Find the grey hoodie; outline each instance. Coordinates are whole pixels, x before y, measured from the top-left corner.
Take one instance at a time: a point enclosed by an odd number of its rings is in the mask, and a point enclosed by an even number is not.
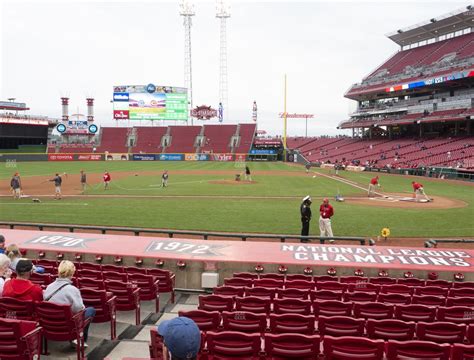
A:
[[[85,308],[81,295],[80,290],[73,285],[71,280],[67,278],[57,278],[54,282],[48,285],[43,294],[44,299],[54,303],[61,304],[70,304],[73,313],[77,313]],[[68,285],[64,286],[49,299],[48,299],[58,288],[62,286],[67,283]]]

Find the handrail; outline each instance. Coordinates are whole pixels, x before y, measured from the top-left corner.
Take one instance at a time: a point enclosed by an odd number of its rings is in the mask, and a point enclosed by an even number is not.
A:
[[[358,242],[362,245],[366,245],[366,239],[362,237],[331,237],[309,236],[305,236],[286,234],[268,234],[244,233],[202,232],[204,231],[152,229],[121,227],[99,226],[41,223],[6,222],[0,220],[0,226],[7,226],[11,229],[18,227],[35,227],[42,231],[46,228],[53,228],[68,229],[71,233],[77,230],[92,230],[99,231],[104,235],[108,231],[131,232],[138,237],[140,233],[155,234],[167,234],[170,239],[177,235],[185,235],[202,236],[203,240],[207,240],[211,237],[239,238],[243,241],[254,238],[273,239],[280,239],[280,242],[286,242],[287,239],[293,239],[303,241],[319,240],[320,244],[324,244],[326,240],[341,240]],[[369,239],[369,245],[374,245],[373,240]]]
[[[439,242],[440,243],[461,243],[474,244],[474,239],[430,239],[426,241],[425,240],[424,246],[427,248],[436,248]]]

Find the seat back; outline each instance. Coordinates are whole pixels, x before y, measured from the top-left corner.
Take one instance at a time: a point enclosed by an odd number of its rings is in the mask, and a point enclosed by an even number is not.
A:
[[[325,359],[332,360],[332,359],[345,360],[361,359],[368,360],[379,360],[383,358],[384,346],[384,341],[379,339],[368,339],[361,337],[346,337],[348,336],[339,337],[325,336],[323,341],[324,353]]]
[[[224,281],[224,285],[230,286],[243,287],[252,287],[253,285],[254,279],[250,278],[225,278]]]
[[[393,318],[394,310],[394,306],[390,304],[387,304],[375,302],[376,303],[354,303],[354,316],[357,318],[374,319],[378,320],[383,319],[389,319]]]
[[[93,307],[96,311],[93,321],[94,322],[98,323],[111,321],[115,314],[115,301],[110,302],[109,300],[113,295],[109,293],[102,289],[102,290],[87,288],[81,288],[80,290],[83,302],[86,307]]]
[[[369,278],[369,283],[380,285],[391,285],[396,284],[397,280],[396,278],[382,277],[376,277],[374,278]]]
[[[418,322],[416,330],[416,335],[419,340],[430,341],[438,343],[462,343],[466,334],[466,325],[462,324],[456,324],[448,322],[434,322],[430,323],[424,322]]]
[[[207,352],[211,355],[216,358],[254,359],[258,357],[261,351],[261,342],[260,333],[248,334],[240,332],[231,331],[213,332],[211,331],[206,333],[207,347]]]
[[[5,318],[21,320],[35,320],[34,304],[32,301],[26,300],[20,300],[15,298],[5,297],[0,297],[0,317]]]
[[[37,322],[11,319],[6,319],[0,318],[0,359],[32,359],[39,358],[40,354],[41,340],[40,342],[41,328],[37,328]]]
[[[89,278],[98,280],[102,280],[103,278],[102,273],[100,270],[86,269],[82,269],[78,271],[77,272],[77,277],[82,279],[85,278]]]
[[[102,279],[98,279],[86,278],[81,277],[77,279],[78,287],[81,289],[86,288],[99,290],[103,290],[105,289],[105,285],[103,280]]]
[[[432,307],[424,305],[410,304],[412,305],[395,305],[395,313],[394,318],[405,321],[416,321],[414,322],[422,321],[431,322],[435,320],[436,314],[436,307]]]
[[[102,266],[102,270],[103,272],[105,271],[109,272],[108,271],[114,272],[123,273],[125,272],[125,268],[123,266],[119,266],[110,264],[103,264]]]
[[[245,296],[254,296],[267,298],[271,300],[274,299],[276,294],[277,288],[259,287],[245,287]]]
[[[446,298],[441,296],[427,295],[413,295],[412,298],[412,304],[416,304],[432,306],[445,306],[446,304]]]
[[[366,283],[368,282],[368,278],[367,277],[353,276],[342,276],[339,278],[339,282],[341,283],[350,284],[357,284]]]
[[[426,282],[425,280],[414,278],[398,278],[397,280],[397,284],[400,284],[413,287],[424,287]]]
[[[379,293],[378,297],[377,298],[377,302],[379,302],[387,304],[402,304],[407,305],[411,303],[411,297],[409,294],[405,294],[389,293],[391,294],[383,293]]]
[[[201,331],[217,331],[220,325],[221,319],[221,314],[217,311],[193,310],[190,311],[179,311],[177,315],[188,317],[194,321]]]
[[[320,339],[319,335],[314,335],[292,334],[286,333],[284,334],[265,334],[265,353],[268,358],[275,359],[300,359],[298,360],[315,359],[319,355]]]
[[[135,284],[120,282],[122,281],[106,280],[104,282],[106,292],[111,292],[116,298],[116,304],[117,310],[121,310],[126,311],[134,310],[140,307],[139,295],[139,291]]]
[[[469,345],[459,344],[453,344],[452,351],[452,355],[451,360],[474,360],[474,344]]]
[[[235,297],[235,307],[236,311],[243,311],[257,313],[262,313],[267,314],[270,312],[271,304],[271,300],[267,298],[258,297],[254,296],[249,296],[245,297]],[[228,311],[230,310],[225,310]]]
[[[353,308],[353,303],[344,303],[344,302],[328,300],[329,301],[313,301],[313,311],[315,316],[322,316],[320,315],[327,316],[350,316]]]
[[[280,333],[295,333],[309,335],[313,335],[315,331],[315,315],[288,314],[275,314],[271,313],[270,316],[270,332],[275,334]]]
[[[448,297],[446,300],[446,306],[450,307],[451,306],[459,306],[474,307],[474,297]]]
[[[217,311],[232,311],[234,306],[234,301],[233,297],[224,296],[216,295],[199,295],[199,303],[198,310]]]
[[[347,290],[349,284],[345,284],[334,281],[325,281],[323,282],[316,282],[316,287],[315,285],[316,290],[327,290],[338,291],[343,292]]]
[[[347,292],[343,294],[344,303],[345,302],[375,302],[377,298],[377,294],[374,292],[368,292],[357,291],[353,292]]]
[[[385,294],[399,294],[412,295],[414,291],[414,288],[406,285],[396,284],[392,284],[394,285],[383,285],[380,290],[380,293]]]
[[[341,301],[343,293],[341,291],[325,290],[318,290],[314,291],[310,291],[310,299],[314,301],[317,300],[322,300],[320,301],[328,300],[332,300]]]
[[[46,286],[53,282],[54,276],[53,278],[50,274],[46,273],[41,274],[41,273],[32,272],[30,275],[30,280],[31,282],[40,286]]]
[[[253,282],[254,286],[257,287],[276,288],[283,288],[284,284],[284,279],[268,278],[262,278],[258,279],[255,279]]]
[[[62,341],[70,341],[77,338],[78,333],[82,333],[84,326],[84,321],[83,316],[73,316],[70,305],[60,304],[45,301],[36,303],[35,310],[40,324],[43,329],[43,336],[49,340]]]
[[[455,288],[469,288],[474,289],[474,281],[469,281],[471,282],[456,282],[452,283],[452,287]]]
[[[291,298],[286,298],[284,299],[275,299],[273,303],[273,309],[274,313],[279,314],[290,313],[294,314],[309,315],[311,312],[311,306],[312,302],[309,300],[303,300]]]
[[[438,321],[442,321],[456,323],[464,323],[468,324],[470,323],[474,323],[474,316],[472,316],[473,311],[471,307],[459,306],[454,306],[450,307],[439,307],[438,309],[436,318]]]
[[[474,288],[453,288],[449,290],[448,296],[451,297],[474,297]]]
[[[394,340],[389,340],[388,342],[386,355],[388,360],[397,360],[401,358],[406,358],[438,360],[449,360],[450,356],[450,344],[438,344],[431,342],[414,340],[401,342]]]
[[[84,270],[92,270],[101,272],[102,266],[101,264],[85,262],[81,262],[77,268],[77,269]]]
[[[232,296],[244,296],[244,294],[245,288],[232,286],[227,286],[223,286],[215,287],[213,290],[213,294],[217,295]]]
[[[103,270],[102,273],[103,279],[106,280],[120,281],[126,283],[128,280],[128,274],[124,272],[106,271]]]
[[[296,279],[292,280],[288,280],[288,277],[285,283],[285,289],[296,289],[309,290],[313,290],[315,286],[315,283],[311,281],[307,280]]]
[[[380,339],[387,340],[392,339],[401,341],[412,340],[414,336],[416,324],[413,322],[409,322],[393,319],[384,319],[380,320],[368,319],[366,325],[367,334],[369,338],[376,339]]]
[[[146,275],[148,274],[147,269],[148,268],[130,267],[125,267],[125,272],[128,274],[141,274]]]
[[[267,323],[267,318],[265,313],[259,314],[245,311],[241,311],[229,312],[224,311],[222,314],[222,326],[224,331],[237,331],[247,333],[259,333],[263,334],[265,332]]]
[[[363,319],[355,319],[351,317],[347,316],[333,316],[329,317],[325,316],[318,316],[318,330],[320,335],[323,336],[329,335],[332,336],[359,336],[364,334],[365,320]]]
[[[253,279],[257,279],[259,277],[258,274],[254,273],[246,272],[235,272],[237,273],[233,273],[233,277],[242,278]]]
[[[442,296],[446,297],[448,293],[448,289],[436,286],[426,286],[424,287],[419,287],[415,289],[415,295],[427,295],[438,296]]]
[[[367,282],[363,282],[361,283],[355,283],[349,284],[348,289],[348,291],[353,292],[365,292],[374,293],[378,294],[380,290],[381,285],[374,284]]]
[[[277,297],[281,299],[285,298],[288,299],[294,299],[307,300],[309,299],[310,289],[284,288],[286,289],[278,289],[277,292]]]
[[[139,273],[128,273],[128,281],[131,283],[136,284],[140,291],[140,300],[154,300],[159,296],[158,285],[157,280],[152,275],[148,275]]]

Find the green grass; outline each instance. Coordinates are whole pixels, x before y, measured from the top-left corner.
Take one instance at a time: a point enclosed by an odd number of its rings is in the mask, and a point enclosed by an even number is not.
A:
[[[78,173],[81,167],[90,174],[101,173],[106,169],[113,173],[119,171],[138,172],[140,176],[129,176],[113,181],[108,195],[141,195],[141,198],[119,198],[109,197],[67,198],[60,201],[45,198],[41,204],[35,204],[27,199],[16,201],[6,198],[0,198],[0,221],[17,221],[140,227],[214,231],[278,233],[296,234],[300,232],[299,206],[302,197],[309,194],[315,197],[327,196],[333,198],[338,191],[345,196],[363,194],[363,191],[321,176],[293,176],[287,172],[303,173],[303,169],[280,163],[250,163],[256,184],[239,186],[208,183],[212,180],[231,179],[233,174],[243,170],[236,169],[233,163],[201,162],[117,162],[105,162],[17,163],[17,169],[5,168],[0,169],[0,178],[5,185],[14,170],[18,170],[23,178],[35,175],[49,175],[56,172]],[[474,237],[473,188],[467,184],[437,181],[419,178],[428,193],[462,200],[468,203],[468,207],[452,209],[403,209],[356,205],[348,201],[341,203],[333,202],[336,214],[333,219],[333,229],[336,236],[378,236],[382,227],[389,227],[393,237]],[[380,174],[384,192],[411,192],[411,177]],[[343,172],[342,176],[365,185],[374,174]],[[232,170],[227,174],[180,174],[174,170]],[[152,185],[160,184],[159,172],[166,168],[170,171],[170,185],[166,190]],[[317,225],[319,200],[314,201],[310,234],[320,234]],[[97,183],[87,194],[104,194],[101,184]],[[140,171],[157,171],[157,176],[143,176]],[[182,199],[177,195],[189,195],[208,196],[204,198],[187,197]],[[154,195],[161,195],[166,197],[147,198]],[[258,175],[261,171],[272,172]],[[272,198],[281,196],[288,198]]]

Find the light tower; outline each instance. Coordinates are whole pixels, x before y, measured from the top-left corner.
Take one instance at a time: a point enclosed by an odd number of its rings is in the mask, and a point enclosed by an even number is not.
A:
[[[230,7],[226,0],[217,0],[216,9],[216,17],[220,19],[220,46],[219,69],[219,103],[224,107],[223,116],[223,120],[228,117],[229,110],[228,107],[228,93],[227,70],[227,46],[226,25],[226,21],[230,16]]]
[[[185,31],[185,37],[184,66],[184,74],[185,86],[188,92],[188,107],[187,111],[189,116],[191,110],[193,106],[192,89],[192,62],[191,39],[191,34],[192,18],[195,14],[194,9],[194,5],[190,1],[186,0],[182,0],[180,4],[180,14],[184,19],[183,23]],[[193,122],[192,119],[191,117],[191,122]]]

